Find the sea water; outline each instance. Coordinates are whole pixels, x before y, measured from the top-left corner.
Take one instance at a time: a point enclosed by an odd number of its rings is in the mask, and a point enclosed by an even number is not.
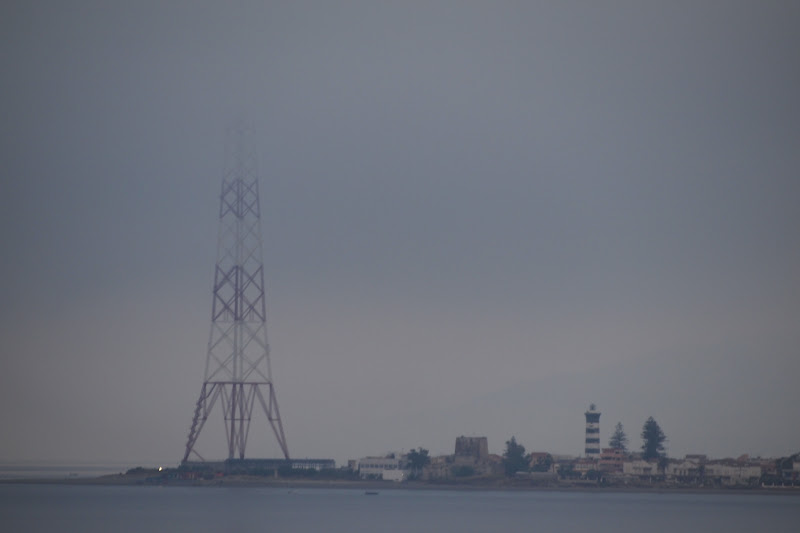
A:
[[[291,532],[295,533],[426,532],[552,532],[623,533],[695,531],[711,532],[800,531],[800,495],[745,494],[504,491],[426,490],[381,490],[375,495],[352,489],[318,489],[139,486],[93,486],[25,484],[0,484],[0,531],[29,533],[59,531],[106,532]]]
[[[79,464],[73,463],[66,465],[62,463],[22,462],[0,462],[0,480],[33,479],[61,479],[94,478],[105,475],[122,473],[142,463],[89,463]]]

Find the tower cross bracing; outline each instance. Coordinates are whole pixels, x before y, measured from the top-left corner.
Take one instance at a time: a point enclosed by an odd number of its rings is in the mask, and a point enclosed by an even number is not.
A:
[[[203,384],[195,409],[182,462],[186,462],[193,456],[204,460],[196,448],[198,437],[217,403],[221,405],[228,448],[228,458],[244,459],[254,409],[265,414],[285,458],[289,458],[270,366],[270,355],[266,324],[266,310],[259,193],[254,151],[245,145],[247,131],[241,126],[229,131],[226,152],[226,167],[223,177],[220,198],[218,248],[214,277],[211,322]]]

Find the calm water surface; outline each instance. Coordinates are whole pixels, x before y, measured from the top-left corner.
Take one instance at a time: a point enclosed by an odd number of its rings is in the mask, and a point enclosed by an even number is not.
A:
[[[548,532],[625,533],[695,531],[753,532],[758,531],[800,531],[800,496],[736,494],[677,494],[425,491],[383,490],[376,497],[357,490],[230,488],[68,486],[52,485],[0,485],[0,530],[4,532],[47,532],[51,531],[118,532],[170,531],[177,532],[356,532]]]

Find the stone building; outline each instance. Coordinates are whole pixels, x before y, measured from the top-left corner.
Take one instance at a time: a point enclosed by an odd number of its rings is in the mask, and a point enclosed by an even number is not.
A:
[[[455,459],[471,459],[475,461],[482,461],[488,459],[489,455],[488,450],[488,441],[487,437],[471,437],[461,436],[456,438],[455,449]]]

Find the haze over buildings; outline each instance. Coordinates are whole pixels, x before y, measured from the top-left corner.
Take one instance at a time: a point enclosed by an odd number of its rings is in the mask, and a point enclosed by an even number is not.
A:
[[[289,448],[294,457],[335,457],[337,461],[420,446],[445,454],[457,436],[487,436],[492,454],[513,434],[531,450],[580,454],[585,440],[584,410],[591,401],[602,407],[601,446],[620,420],[636,448],[642,423],[652,414],[667,435],[669,455],[785,455],[799,451],[800,428],[797,423],[800,328],[800,103],[800,6],[791,2],[554,3],[416,2],[244,2],[33,3],[12,1],[0,6],[0,160],[2,164],[0,355],[0,459],[180,460],[203,370],[209,322],[225,127],[244,115],[259,131],[262,214],[272,367]],[[255,457],[281,455],[265,424],[253,427],[248,449]]]

